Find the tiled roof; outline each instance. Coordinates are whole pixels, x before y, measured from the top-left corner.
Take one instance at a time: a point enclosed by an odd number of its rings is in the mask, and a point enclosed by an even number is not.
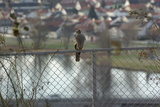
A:
[[[146,5],[144,4],[131,4],[130,7],[132,9],[141,9],[139,8],[143,9],[146,8]]]
[[[41,14],[49,12],[48,11],[48,9],[40,9],[35,12],[39,15]]]
[[[60,21],[51,21],[47,23],[48,25],[59,26],[60,26],[62,22]]]
[[[105,9],[101,7],[99,8],[95,8],[97,11],[102,13],[106,12],[106,9]]]
[[[71,8],[75,7],[75,3],[73,2],[63,2],[61,3],[62,7],[66,9],[67,8]]]
[[[85,16],[82,17],[80,17],[79,20],[80,23],[83,23],[87,20],[89,19]]]
[[[80,29],[84,31],[88,31],[93,30],[93,26],[90,24],[86,25],[78,24],[80,25],[76,25],[75,28],[76,29]]]

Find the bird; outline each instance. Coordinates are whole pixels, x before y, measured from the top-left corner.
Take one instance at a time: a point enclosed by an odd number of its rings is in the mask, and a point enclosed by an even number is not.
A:
[[[84,45],[85,40],[86,40],[85,36],[81,33],[81,30],[77,30],[74,36],[74,41],[75,43],[74,44],[75,50],[82,50],[82,49]],[[80,60],[80,56],[81,52],[76,52],[76,62],[79,62]]]

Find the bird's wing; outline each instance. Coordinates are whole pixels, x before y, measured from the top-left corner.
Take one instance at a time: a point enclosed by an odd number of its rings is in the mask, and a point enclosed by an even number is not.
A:
[[[77,34],[75,34],[73,40],[75,45],[77,42]]]
[[[81,36],[82,36],[84,41],[87,39],[85,37],[82,33]]]
[[[85,41],[86,40],[84,35],[83,34],[79,34],[79,36],[77,38],[79,43],[84,43]]]

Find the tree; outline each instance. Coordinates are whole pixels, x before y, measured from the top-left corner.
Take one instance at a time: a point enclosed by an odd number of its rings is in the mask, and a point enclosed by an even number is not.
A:
[[[99,33],[98,32],[99,37],[100,37],[98,41],[97,41],[101,48],[110,48],[109,42],[110,38],[108,29],[106,29],[106,30]]]
[[[159,29],[158,29],[155,27],[150,28],[147,32],[148,32],[147,38],[148,38],[154,41],[159,41],[160,39],[160,34]],[[159,28],[158,24],[157,26]]]
[[[61,2],[61,0],[49,0],[49,3],[53,6],[51,7],[55,7],[56,4]]]
[[[62,35],[64,39],[64,47],[67,51],[69,43],[72,33],[76,30],[74,30],[74,25],[68,21],[64,22],[64,24],[62,26]]]
[[[123,31],[125,35],[123,39],[123,43],[125,47],[128,47],[130,44],[132,40],[136,40],[137,39],[138,29],[136,29],[137,22],[132,22],[127,24],[127,28],[123,29],[122,31]]]
[[[44,42],[46,40],[46,36],[48,32],[47,25],[45,24],[44,23],[42,20],[38,19],[36,19],[36,21],[30,23],[35,23],[32,25],[32,29],[30,30],[29,31],[30,36],[33,41],[33,48],[35,49],[42,48],[43,44],[43,40]]]
[[[75,8],[73,8],[72,11],[74,14],[78,14],[78,10]]]
[[[95,11],[95,9],[93,5],[90,7],[90,8],[89,12],[88,17],[92,19],[98,19],[98,17]]]
[[[106,6],[106,2],[103,0],[102,0],[101,5],[101,7],[105,8],[104,7]]]
[[[109,98],[110,96],[109,92],[111,87],[111,56],[110,51],[106,52],[105,53],[106,57],[107,55],[107,59],[105,58],[103,58],[103,55],[102,56],[101,62],[100,60],[99,63],[101,63],[97,65],[97,69],[99,70],[97,73],[98,78],[97,79],[97,84],[100,90],[99,94],[102,95],[99,97],[105,98]],[[97,35],[99,35],[99,40],[97,41],[99,44],[101,48],[110,48],[110,37],[109,30],[108,28],[103,31],[98,33]],[[104,53],[102,51],[101,53],[98,54],[102,54]],[[105,65],[104,63],[105,61]]]

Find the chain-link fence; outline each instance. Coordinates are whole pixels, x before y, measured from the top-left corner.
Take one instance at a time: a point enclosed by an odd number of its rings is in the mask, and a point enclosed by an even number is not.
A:
[[[118,52],[112,49],[102,49],[86,50],[82,50],[80,62],[75,61],[75,51],[60,51],[36,52],[14,53],[1,53],[0,62],[0,107],[67,107],[160,107],[160,66],[160,62],[159,55],[160,57],[160,52],[159,48],[128,48],[122,50]]]

